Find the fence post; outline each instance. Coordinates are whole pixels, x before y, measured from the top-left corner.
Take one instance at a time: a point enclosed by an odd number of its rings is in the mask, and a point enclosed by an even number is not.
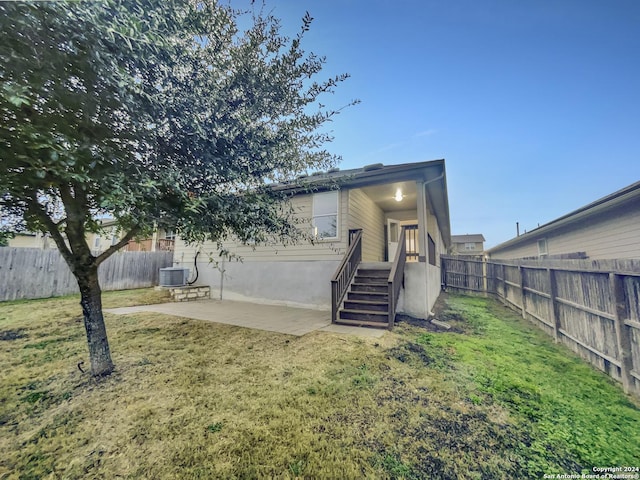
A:
[[[629,312],[624,284],[623,275],[618,275],[614,273],[609,273],[609,280],[611,296],[614,307],[616,337],[621,370],[621,379],[625,393],[629,393],[634,383],[631,373],[633,367],[630,337],[625,321],[629,317]]]
[[[447,283],[447,276],[446,272],[447,266],[447,259],[443,256],[441,254],[441,289],[442,291],[446,291]]]
[[[554,340],[556,343],[559,342],[559,333],[560,325],[556,299],[557,295],[557,287],[555,273],[554,269],[547,268],[547,270],[549,281],[550,298],[549,311],[553,324]]]
[[[483,256],[482,263],[482,275],[483,287],[484,295],[488,297],[488,276],[487,261],[486,257]]]
[[[470,288],[470,284],[469,267],[470,262],[468,261],[463,261],[463,288],[467,290]]]
[[[503,302],[508,305],[507,300],[507,293],[506,272],[506,266],[503,262],[502,267],[502,278]]]
[[[524,286],[525,281],[525,277],[523,271],[523,266],[519,264],[518,268],[520,279],[520,283],[521,303],[522,317],[526,319],[526,310],[525,289],[525,284]]]

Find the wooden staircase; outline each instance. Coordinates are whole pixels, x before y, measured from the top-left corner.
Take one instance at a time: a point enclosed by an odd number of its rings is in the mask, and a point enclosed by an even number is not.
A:
[[[388,282],[392,264],[384,263],[360,263],[351,283],[345,299],[339,311],[335,323],[356,326],[365,326],[381,328],[389,328],[389,291]]]
[[[331,317],[332,323],[360,326],[365,326],[389,329],[393,327],[400,291],[404,283],[404,271],[406,260],[406,231],[402,227],[398,241],[398,247],[393,262],[389,263],[362,263],[362,230],[354,230],[349,232],[350,245],[343,259],[331,280]]]

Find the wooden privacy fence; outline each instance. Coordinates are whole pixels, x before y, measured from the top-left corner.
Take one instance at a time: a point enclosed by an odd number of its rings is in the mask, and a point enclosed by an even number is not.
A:
[[[586,263],[569,262],[562,267],[562,262],[531,261],[519,264],[499,261],[468,260],[461,257],[442,256],[442,283],[445,288],[462,291],[494,294],[507,305],[521,312],[522,316],[532,322],[595,366],[622,383],[625,391],[640,395],[640,262],[613,263],[609,262],[604,265],[624,266],[629,270],[588,268]]]
[[[0,301],[23,299],[44,298],[79,293],[76,281],[60,253],[54,249],[48,250],[2,247],[0,251]],[[172,266],[173,252],[168,251],[158,252],[118,252],[107,259],[99,268],[100,284],[103,290],[117,290],[148,287],[158,284],[160,268]]]

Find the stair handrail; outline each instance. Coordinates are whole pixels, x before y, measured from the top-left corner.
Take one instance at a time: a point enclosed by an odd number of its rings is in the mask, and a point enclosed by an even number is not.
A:
[[[404,227],[402,227],[398,241],[398,246],[390,273],[388,279],[388,328],[391,329],[394,325],[397,303],[401,286],[402,287],[404,271],[406,260],[406,231]]]
[[[352,238],[351,244],[346,252],[340,265],[336,271],[331,281],[331,307],[332,323],[336,323],[338,309],[345,295],[361,261],[362,257],[362,230],[358,230]]]

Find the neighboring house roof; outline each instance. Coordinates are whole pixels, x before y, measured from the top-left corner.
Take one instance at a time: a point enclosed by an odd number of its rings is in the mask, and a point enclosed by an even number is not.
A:
[[[465,235],[452,235],[451,237],[452,243],[478,243],[486,241],[482,234],[467,234]]]
[[[296,180],[274,186],[277,190],[290,190],[294,193],[307,193],[311,190],[320,190],[341,187],[356,188],[407,181],[422,181],[428,186],[427,191],[429,202],[438,221],[445,244],[448,248],[451,239],[449,209],[445,165],[444,159],[428,161],[390,165],[378,163],[350,170],[331,169],[326,172],[317,172],[311,175],[298,177]]]
[[[599,199],[567,214],[521,235],[487,250],[489,254],[493,252],[504,248],[511,247],[530,240],[534,237],[539,237],[547,233],[575,222],[587,219],[591,216],[598,214],[607,209],[624,203],[630,200],[640,197],[640,180],[613,193]]]

